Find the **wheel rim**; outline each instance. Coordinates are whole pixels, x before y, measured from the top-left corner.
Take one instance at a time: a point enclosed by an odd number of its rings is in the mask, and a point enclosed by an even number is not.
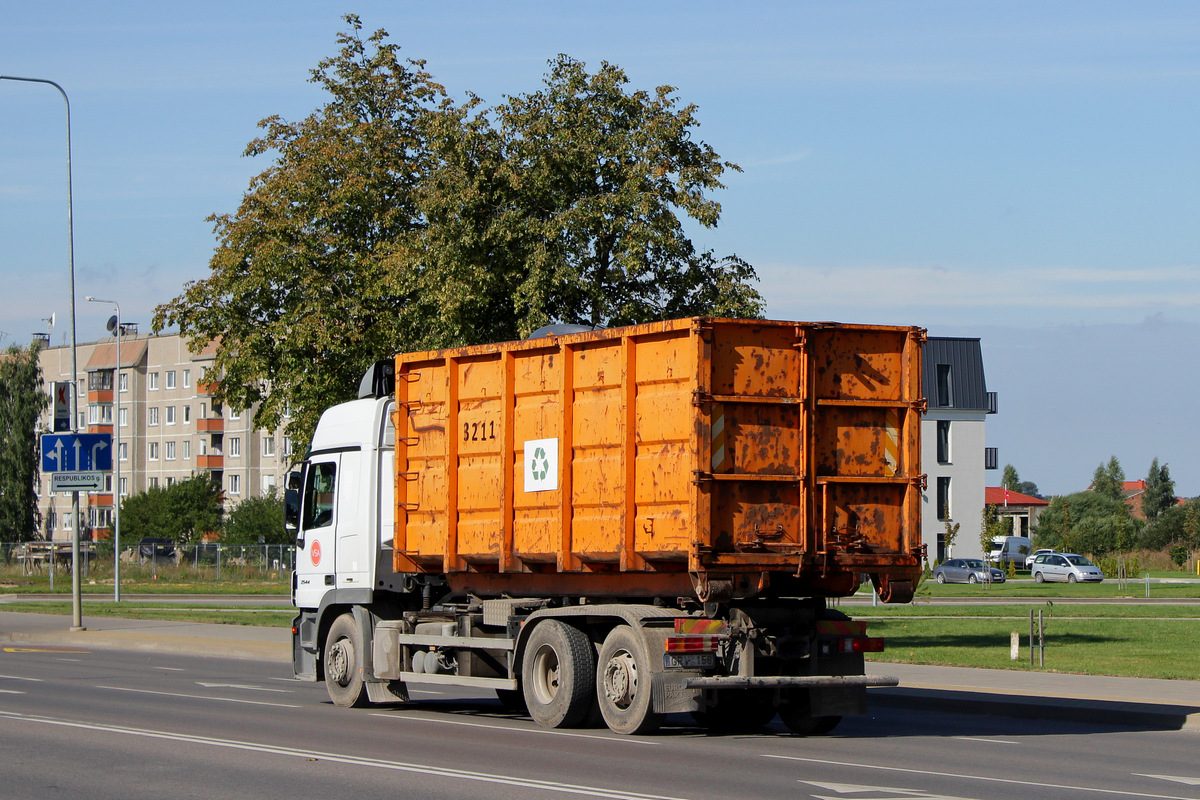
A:
[[[606,664],[603,682],[603,687],[606,698],[617,708],[628,709],[637,695],[638,683],[638,672],[636,663],[631,653],[622,650],[612,656]]]
[[[539,703],[546,705],[552,703],[559,690],[560,672],[560,666],[558,656],[553,647],[546,645],[542,645],[534,656],[533,685],[534,693]]]
[[[331,678],[334,682],[343,687],[349,684],[351,677],[350,665],[354,663],[354,654],[353,645],[349,639],[343,638],[334,643],[330,649],[329,662],[326,667],[327,679]]]

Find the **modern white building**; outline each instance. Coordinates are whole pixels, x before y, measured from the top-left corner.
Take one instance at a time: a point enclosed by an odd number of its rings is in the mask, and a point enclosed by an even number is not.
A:
[[[113,486],[116,473],[107,473],[105,491],[81,496],[82,531],[89,532],[111,526],[114,492],[125,498],[156,486],[165,487],[199,473],[209,473],[223,488],[227,512],[245,498],[263,495],[282,485],[293,456],[290,441],[276,432],[255,428],[253,412],[233,412],[213,397],[217,386],[205,373],[215,357],[211,346],[194,355],[181,335],[123,335],[119,357],[115,340],[77,344],[79,431],[115,434],[119,428],[120,442],[113,464],[120,463],[120,485]],[[50,491],[51,474],[42,473],[38,484],[42,534],[49,539],[71,538],[71,493]],[[53,391],[55,382],[71,382],[70,348],[46,347],[39,354],[47,393]],[[45,411],[40,430],[52,430],[52,406]]]
[[[944,560],[952,555],[946,552],[944,537],[947,523],[960,525],[953,549],[953,557],[979,558],[983,556],[979,535],[985,496],[987,470],[997,469],[997,450],[986,446],[985,423],[987,416],[997,411],[996,393],[987,391],[979,339],[929,337],[923,350],[923,390],[929,407],[922,423],[922,470],[928,478],[922,509],[922,539],[928,547],[930,560]]]

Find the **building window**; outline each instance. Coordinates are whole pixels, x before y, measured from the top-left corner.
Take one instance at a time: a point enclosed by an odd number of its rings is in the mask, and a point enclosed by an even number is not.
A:
[[[262,494],[268,496],[276,489],[276,476],[272,474],[262,476]]]
[[[155,426],[159,425],[159,413],[160,409],[157,407],[148,407],[147,422],[148,426]]]
[[[119,412],[119,424],[121,428],[128,427],[128,408],[122,407]]]
[[[150,477],[148,481],[148,488],[153,489],[157,489],[159,486],[159,479],[156,477]]]
[[[240,437],[230,437],[228,445],[228,455],[231,457],[240,457]]]
[[[112,425],[112,406],[107,404],[94,404],[88,406],[88,419],[89,425]]]
[[[120,480],[120,495],[123,497],[128,496],[128,478],[123,476]]]
[[[182,407],[182,420],[184,424],[190,423],[190,406],[186,405]]]
[[[208,452],[208,447],[207,442],[204,438],[199,441],[199,446],[198,455],[202,456],[206,456]]]
[[[953,390],[950,364],[936,364],[936,379],[937,401],[938,405],[944,407],[949,407],[953,405]]]
[[[185,368],[182,372],[182,382],[183,388],[190,388],[190,370]]]
[[[166,371],[166,389],[176,389],[176,371],[172,370]]]
[[[262,439],[263,449],[263,457],[274,457],[275,453],[275,441],[273,436],[268,436]]]
[[[937,477],[937,519],[941,521],[946,521],[952,519],[951,510],[950,481],[951,477]]]
[[[176,460],[176,442],[172,441],[165,442],[165,460],[172,461]]]
[[[241,412],[231,407],[230,409],[229,416],[229,420],[240,420],[241,416]]]
[[[175,485],[176,480],[174,477],[168,476],[165,480],[165,485],[168,487]]]
[[[283,451],[283,455],[286,457],[290,457],[292,454],[292,442],[290,436],[284,436],[282,441]]]
[[[936,422],[937,428],[937,461],[941,464],[948,464],[950,460],[950,421],[946,420],[939,420]]]
[[[241,476],[236,474],[231,474],[229,477],[229,491],[231,495],[240,495],[241,491]]]
[[[159,442],[148,442],[148,457],[150,461],[157,461],[159,458]]]
[[[129,378],[128,373],[121,373],[118,380],[119,388],[119,392],[123,393],[128,392]]]
[[[191,448],[190,447],[191,442],[188,440],[184,440],[182,443],[182,456],[183,460],[190,460],[191,455],[190,452]]]
[[[155,390],[159,389],[158,372],[151,372],[147,374],[148,384],[148,390]]]
[[[121,442],[119,448],[119,460],[123,462],[128,460],[128,442]]]
[[[167,406],[166,409],[166,425],[172,425],[176,424],[176,408],[173,406]]]

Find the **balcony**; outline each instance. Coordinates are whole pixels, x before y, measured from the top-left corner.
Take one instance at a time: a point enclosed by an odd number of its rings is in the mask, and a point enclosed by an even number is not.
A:
[[[218,470],[223,470],[223,455],[219,454],[209,454],[207,455],[201,455],[197,456],[197,465],[199,469]]]
[[[209,382],[198,382],[196,391],[198,396],[214,396],[219,389],[221,382],[211,381]]]
[[[108,389],[90,389],[87,396],[89,404],[95,404],[99,403],[106,404],[111,404],[113,401],[113,392],[111,388]]]
[[[206,433],[214,433],[218,434],[223,433],[224,425],[224,419],[221,417],[196,418],[196,428],[197,432]]]

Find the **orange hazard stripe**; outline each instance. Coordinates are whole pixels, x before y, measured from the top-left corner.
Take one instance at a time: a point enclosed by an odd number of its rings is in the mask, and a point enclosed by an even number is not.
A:
[[[711,619],[687,618],[676,618],[675,623],[675,633],[692,634],[715,635],[724,633],[727,626],[724,621]]]

